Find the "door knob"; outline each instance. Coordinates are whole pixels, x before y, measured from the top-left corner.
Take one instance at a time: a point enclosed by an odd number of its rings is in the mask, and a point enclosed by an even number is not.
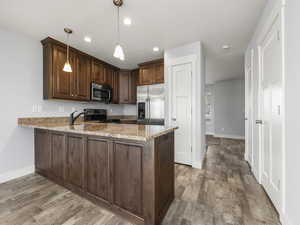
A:
[[[172,118],[172,121],[176,121],[176,118]]]
[[[263,124],[263,121],[261,120],[256,120],[256,124]]]

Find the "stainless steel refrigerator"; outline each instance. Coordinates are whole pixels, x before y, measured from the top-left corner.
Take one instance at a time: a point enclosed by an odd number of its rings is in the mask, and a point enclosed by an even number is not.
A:
[[[137,107],[138,123],[142,124],[157,125],[164,125],[165,113],[165,95],[164,84],[157,84],[153,85],[137,86]]]

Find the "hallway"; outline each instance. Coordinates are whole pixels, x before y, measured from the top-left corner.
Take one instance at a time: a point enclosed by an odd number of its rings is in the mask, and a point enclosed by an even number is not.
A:
[[[181,165],[176,165],[176,197],[162,224],[167,225],[279,225],[278,216],[260,185],[256,181],[250,171],[247,163],[243,160],[244,150],[244,142],[225,139],[217,139],[208,137],[208,149],[203,170],[194,169]],[[7,225],[97,225],[130,225],[126,221],[82,198],[38,175],[29,175],[0,185],[0,225]]]
[[[163,224],[166,225],[260,225],[280,225],[278,217],[276,212],[262,188],[256,181],[254,177],[250,171],[247,163],[244,159],[244,141],[240,141],[227,139],[220,139],[207,136],[208,149],[203,170],[192,169],[188,167],[180,165],[176,165],[176,199],[168,213]]]

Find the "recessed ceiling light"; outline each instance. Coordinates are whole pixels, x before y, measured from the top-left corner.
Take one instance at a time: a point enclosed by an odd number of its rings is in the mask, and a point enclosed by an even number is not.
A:
[[[128,17],[126,17],[126,19],[125,17],[123,21],[124,25],[129,26],[133,23],[132,22],[130,18]]]
[[[158,52],[159,51],[159,47],[154,47],[153,50],[154,52]]]
[[[222,49],[227,50],[228,50],[232,47],[229,45],[224,45],[223,44]]]
[[[84,39],[85,42],[91,43],[92,41],[91,37],[85,36]]]

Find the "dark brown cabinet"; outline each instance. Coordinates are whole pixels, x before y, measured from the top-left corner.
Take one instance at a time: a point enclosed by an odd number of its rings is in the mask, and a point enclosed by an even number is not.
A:
[[[148,85],[155,84],[164,83],[164,64],[163,59],[159,59],[161,60],[157,60],[140,64],[139,74],[139,78],[138,85]]]
[[[130,97],[129,88],[130,74],[131,76],[130,71],[121,70],[119,73],[119,103],[122,104],[129,104],[130,102]]]
[[[73,71],[72,73],[68,73],[63,71],[64,63],[65,65],[67,55],[66,53],[66,49],[61,47],[62,46],[53,46],[53,52],[52,50],[53,58],[53,64],[51,69],[53,70],[53,77],[52,75],[53,83],[52,90],[49,90],[50,92],[53,91],[53,93],[52,97],[55,98],[70,99],[72,98],[71,94],[72,90],[72,85],[71,83],[74,76]],[[71,54],[70,53],[70,63],[74,70],[75,61],[74,56],[75,55]]]
[[[174,198],[174,132],[165,134],[147,142],[142,142],[108,137],[108,138],[49,130],[35,129],[35,168],[36,172],[71,190],[116,213],[123,216],[137,224],[154,225],[160,224],[171,203]]]
[[[142,216],[142,147],[120,143],[115,143],[114,162],[113,161],[114,168],[114,203],[118,206],[125,209],[134,214]]]
[[[84,101],[90,101],[90,85],[92,81],[99,84],[110,84],[112,81],[113,72],[119,68],[117,68],[71,47],[70,48],[70,62],[72,69],[71,73],[64,72],[63,68],[67,58],[66,45],[49,37],[43,40],[42,39],[43,49],[43,65],[44,69],[43,74],[43,91],[44,99],[58,99]]]
[[[137,100],[137,88],[138,82],[139,70],[137,69],[135,70],[133,70],[132,69],[130,78],[129,83],[129,91],[130,95],[129,99],[131,104],[136,104]]]
[[[63,68],[66,61],[67,57],[66,47],[61,43],[49,38],[42,41],[43,45],[44,53],[43,51],[44,59],[43,63],[44,65],[44,82],[43,86],[44,94],[44,99],[53,99],[80,100],[86,101],[90,99],[89,87],[90,83],[91,67],[91,58],[83,53],[79,52],[71,48],[70,53],[69,59],[72,69],[71,73],[64,72]]]
[[[68,183],[76,187],[81,189],[83,188],[84,180],[84,139],[82,136],[76,135],[68,135],[67,137],[66,158],[66,179]]]
[[[87,193],[92,195],[103,200],[108,201],[109,199],[108,195],[109,189],[109,169],[108,165],[109,161],[108,142],[105,140],[98,139],[88,138],[87,143],[86,169],[86,175]]]
[[[98,84],[105,84],[106,82],[106,75],[104,71],[104,66],[99,60],[95,59],[93,59],[92,64],[92,81]]]
[[[149,85],[154,83],[154,78],[153,80],[154,76],[153,76],[155,73],[155,67],[151,66],[144,66],[140,68],[139,79],[139,85]]]
[[[41,130],[38,132],[36,132],[35,143],[35,163],[36,169],[37,169],[45,173],[49,173],[51,170],[51,155],[50,150],[51,152],[50,145],[50,140],[48,132],[49,131]]]
[[[154,82],[157,83],[164,83],[164,63],[157,63],[159,64],[155,65],[155,75]]]
[[[51,176],[52,176],[56,179],[62,181],[65,179],[64,167],[65,165],[65,135],[60,133],[51,132],[50,135],[51,163]]]
[[[112,75],[112,84],[111,86],[113,90],[112,97],[112,103],[117,104],[119,104],[119,71],[115,70]]]
[[[73,91],[72,96],[76,98],[78,100],[89,100],[90,98],[90,86],[91,66],[91,62],[90,58],[80,54],[77,54],[75,58],[76,62],[75,63],[75,70],[77,71],[73,71]]]
[[[119,104],[136,104],[137,80],[138,79],[137,74],[135,70],[134,71],[124,70],[120,70],[118,80],[119,85],[118,83]]]

